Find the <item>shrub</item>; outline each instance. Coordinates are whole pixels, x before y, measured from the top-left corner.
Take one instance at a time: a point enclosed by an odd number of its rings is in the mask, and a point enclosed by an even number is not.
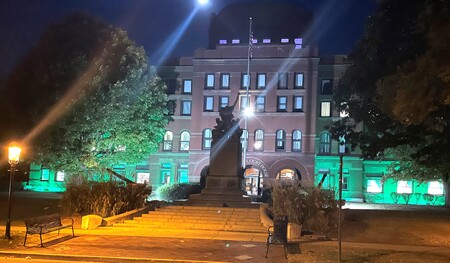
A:
[[[110,181],[106,182],[90,182],[81,176],[67,183],[66,187],[66,191],[63,195],[61,208],[64,214],[71,214],[78,213],[83,215],[86,214],[94,214],[103,217],[113,216],[124,212],[143,207],[147,197],[152,189],[145,184],[125,184],[121,182]]]
[[[162,200],[169,202],[172,202],[176,200],[182,199],[186,199],[191,194],[201,193],[201,187],[199,183],[170,183],[172,184],[167,184],[163,185],[156,189],[154,193],[153,199]]]
[[[287,216],[289,222],[294,223],[301,224],[303,229],[313,230],[320,232],[328,232],[330,227],[336,226],[337,220],[338,203],[335,199],[334,192],[316,187],[301,187],[299,183],[294,181],[277,181],[271,185],[271,202],[269,202],[269,207],[270,211],[274,217],[283,216]]]

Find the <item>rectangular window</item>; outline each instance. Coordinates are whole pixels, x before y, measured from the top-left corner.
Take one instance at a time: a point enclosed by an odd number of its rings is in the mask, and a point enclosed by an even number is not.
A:
[[[215,79],[215,75],[211,73],[210,74],[206,74],[205,87],[205,89],[214,89]]]
[[[183,80],[183,88],[182,93],[185,94],[191,94],[192,92],[192,80]]]
[[[250,88],[250,82],[249,75],[245,73],[243,73],[241,79],[241,89],[245,89]]]
[[[293,109],[294,112],[303,112],[303,96],[294,96]]]
[[[331,115],[331,102],[327,101],[325,101],[321,102],[320,116],[323,117],[330,117]]]
[[[204,111],[207,112],[212,112],[214,108],[214,97],[212,96],[205,96],[204,99]]]
[[[368,179],[367,182],[367,192],[370,193],[382,193],[382,184],[381,179]]]
[[[258,82],[257,87],[259,89],[265,89],[266,85],[266,74],[261,73],[257,75],[257,84]]]
[[[304,87],[304,74],[302,73],[296,73],[295,76],[295,86],[293,86],[297,89],[303,89]]]
[[[349,178],[348,176],[344,176],[343,178],[342,176],[342,190],[349,190],[348,187],[348,178]]]
[[[221,89],[229,89],[230,87],[230,74],[221,74]]]
[[[240,110],[242,111],[246,109],[249,105],[249,103],[247,99],[250,98],[244,95],[240,97]]]
[[[65,173],[62,171],[58,171],[56,174],[55,181],[60,182],[64,182],[65,177]]]
[[[286,112],[287,110],[287,96],[277,96],[277,111],[280,112]]]
[[[397,193],[400,194],[407,193],[411,194],[412,192],[412,181],[404,181],[402,180],[397,182]]]
[[[227,96],[220,96],[219,99],[220,100],[219,105],[219,110],[229,105],[229,97]]]
[[[428,183],[428,188],[427,193],[433,195],[444,195],[444,187],[442,183],[438,181],[432,181]]]
[[[169,115],[173,115],[175,114],[176,104],[176,100],[169,100],[167,106],[168,104],[168,113]]]
[[[287,89],[288,87],[288,73],[286,72],[282,72],[284,73],[279,73],[278,76],[278,88],[281,89]]]
[[[44,181],[48,181],[50,176],[50,170],[45,168],[44,167],[41,171],[41,179],[39,180]]]
[[[190,100],[182,100],[181,103],[181,115],[191,115],[191,109],[192,101]]]
[[[144,183],[148,184],[150,181],[150,173],[146,172],[138,172],[136,178],[136,183],[140,184],[144,184]]]
[[[167,94],[175,94],[177,83],[176,79],[167,79],[166,78],[165,83],[167,87]]]
[[[321,82],[321,94],[332,94],[332,79],[322,79]]]
[[[265,112],[265,96],[259,96],[259,95],[255,97],[255,108],[256,112]]]

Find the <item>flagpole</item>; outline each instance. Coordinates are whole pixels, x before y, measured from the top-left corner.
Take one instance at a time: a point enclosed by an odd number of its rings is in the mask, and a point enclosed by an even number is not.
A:
[[[250,75],[250,64],[252,48],[253,35],[252,32],[252,17],[249,17],[249,41],[248,46],[247,67],[247,77],[248,82],[246,86],[246,104],[247,104],[244,110],[244,129],[246,132],[246,136],[244,136],[244,140],[243,159],[243,165],[244,171],[245,173],[246,165],[246,161],[248,145],[249,132],[248,131],[248,111],[250,107],[249,93],[250,81],[251,80]]]

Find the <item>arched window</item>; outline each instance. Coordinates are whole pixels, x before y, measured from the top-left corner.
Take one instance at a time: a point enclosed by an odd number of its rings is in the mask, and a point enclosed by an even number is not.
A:
[[[284,151],[285,149],[286,134],[284,130],[277,130],[276,135],[276,150],[279,151]]]
[[[254,138],[255,142],[254,143],[254,150],[257,151],[263,151],[264,143],[264,131],[259,129],[255,131]]]
[[[190,133],[187,131],[182,131],[180,135],[180,151],[189,151],[190,147]]]
[[[243,129],[243,131],[240,138],[241,144],[243,149],[245,149],[245,145],[248,145],[248,130]],[[248,150],[248,147],[247,148]]]
[[[165,136],[164,134],[163,146],[163,150],[166,151],[172,151],[173,141],[173,133],[170,131],[166,131]]]
[[[276,178],[276,179],[281,180],[294,180],[296,179],[295,175],[295,171],[291,169],[287,168],[283,169],[277,173]]]
[[[211,147],[212,136],[212,132],[211,129],[208,128],[204,130],[202,136],[202,149],[210,149]]]
[[[292,151],[295,152],[301,152],[302,150],[302,132],[299,130],[294,130],[292,133]]]
[[[328,132],[324,132],[320,134],[319,143],[319,153],[330,153],[331,151],[331,137],[329,133]]]

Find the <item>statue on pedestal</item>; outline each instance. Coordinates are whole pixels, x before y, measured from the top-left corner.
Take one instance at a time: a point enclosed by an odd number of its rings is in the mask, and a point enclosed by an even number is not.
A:
[[[235,101],[233,105],[224,107],[219,111],[220,119],[216,117],[216,123],[217,123],[212,132],[212,136],[213,140],[217,140],[225,136],[228,138],[235,138],[233,139],[239,138],[242,134],[242,130],[239,126],[239,117],[235,121],[234,118],[233,112],[238,100],[239,96],[237,96]]]

